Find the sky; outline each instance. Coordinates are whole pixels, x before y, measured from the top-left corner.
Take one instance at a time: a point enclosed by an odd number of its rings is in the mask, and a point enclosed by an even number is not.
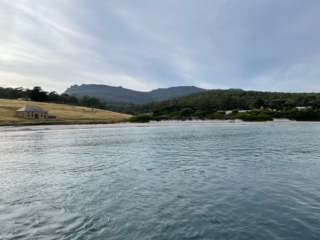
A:
[[[47,91],[64,92],[70,85],[93,84],[102,84],[123,87],[143,91],[174,86],[194,86],[211,89],[241,88],[247,90],[297,92],[320,92],[320,0],[314,0],[144,0],[0,0],[0,87],[22,87],[29,88],[40,86]]]

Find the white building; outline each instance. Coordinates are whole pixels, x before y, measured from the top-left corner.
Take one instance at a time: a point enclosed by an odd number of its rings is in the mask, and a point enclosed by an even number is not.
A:
[[[19,101],[31,101],[31,99],[29,98],[18,98]]]
[[[309,107],[296,107],[299,111],[309,109],[311,109],[310,105]]]

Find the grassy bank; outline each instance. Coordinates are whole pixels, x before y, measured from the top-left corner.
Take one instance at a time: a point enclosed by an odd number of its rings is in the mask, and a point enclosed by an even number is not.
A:
[[[123,114],[109,111],[105,110],[95,109],[77,106],[73,106],[60,104],[26,101],[11,100],[5,99],[0,99],[0,126],[21,125],[44,125],[67,124],[97,124],[116,123],[126,121],[131,117],[131,115]],[[15,117],[15,110],[16,110],[27,105],[38,106],[48,111],[50,116],[51,114],[57,117],[54,119],[31,119],[19,118]]]

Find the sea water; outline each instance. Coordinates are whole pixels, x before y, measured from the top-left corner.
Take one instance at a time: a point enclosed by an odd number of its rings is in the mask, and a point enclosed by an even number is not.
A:
[[[0,131],[0,239],[229,239],[304,239],[308,240],[320,239],[320,124],[303,123],[295,124],[285,123],[283,124],[258,124],[196,125],[82,129],[39,130],[23,131]]]

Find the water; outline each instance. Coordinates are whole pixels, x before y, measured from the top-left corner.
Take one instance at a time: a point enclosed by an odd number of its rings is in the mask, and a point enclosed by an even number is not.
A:
[[[147,127],[36,131],[0,131],[0,239],[261,239],[320,239],[320,124],[288,124],[231,125]]]

